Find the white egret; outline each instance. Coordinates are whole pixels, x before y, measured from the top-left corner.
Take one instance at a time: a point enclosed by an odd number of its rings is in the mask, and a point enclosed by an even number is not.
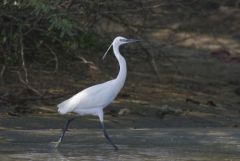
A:
[[[124,44],[139,41],[137,40],[123,38],[125,37],[118,36],[114,40],[104,55],[103,60],[112,46],[113,50],[115,56],[118,61],[120,68],[118,75],[115,79],[96,85],[90,87],[85,89],[68,99],[61,103],[57,105],[58,107],[58,112],[61,114],[66,114],[70,112],[74,112],[81,116],[84,115],[91,115],[98,116],[104,133],[105,137],[114,148],[116,151],[118,148],[113,142],[108,135],[105,126],[104,127],[103,109],[111,103],[116,97],[124,85],[127,73],[127,69],[126,62],[124,58],[119,51],[119,47]],[[70,123],[75,119],[71,117],[67,122],[64,128],[61,136],[57,142],[56,141],[55,147],[57,147],[62,141]]]

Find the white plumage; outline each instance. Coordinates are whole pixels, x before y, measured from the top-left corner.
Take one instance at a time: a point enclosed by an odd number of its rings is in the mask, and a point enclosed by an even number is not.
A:
[[[119,91],[118,89],[113,90],[113,88],[116,88],[116,81],[112,80],[107,82],[100,84],[92,86],[78,93],[67,100],[66,100],[58,105],[58,110],[60,114],[65,114],[69,112],[74,112],[80,114],[78,115],[91,114],[92,111],[95,116],[96,114],[93,110],[99,111],[97,110],[102,109],[111,103],[117,95]],[[86,112],[89,111],[89,113]]]
[[[116,97],[119,92],[123,86],[125,82],[127,72],[126,61],[121,55],[119,51],[119,46],[125,43],[126,43],[127,39],[122,37],[116,37],[110,47],[113,46],[113,50],[116,57],[118,61],[120,66],[120,70],[118,75],[117,78],[97,85],[95,85],[85,89],[68,99],[58,105],[58,112],[61,114],[65,114],[69,112],[74,112],[80,115],[90,114],[93,115],[97,115],[101,117],[102,112],[101,110],[112,102]],[[106,55],[108,51],[107,51],[104,56]]]
[[[118,75],[115,79],[96,85],[90,87],[85,89],[68,99],[57,105],[59,114],[66,114],[70,112],[74,112],[78,114],[79,115],[94,115],[99,117],[100,121],[101,124],[104,131],[104,135],[106,138],[112,145],[116,150],[118,149],[116,145],[112,142],[107,133],[103,122],[103,109],[113,101],[124,85],[127,73],[127,69],[126,62],[124,58],[120,53],[119,51],[119,47],[123,44],[124,44],[137,41],[132,39],[127,39],[123,37],[117,36],[104,55],[103,58],[104,59],[111,47],[112,45],[114,54],[118,61],[120,68]],[[73,119],[69,119],[67,123],[60,138],[56,144],[56,148],[62,140],[66,131],[68,127],[68,126]]]

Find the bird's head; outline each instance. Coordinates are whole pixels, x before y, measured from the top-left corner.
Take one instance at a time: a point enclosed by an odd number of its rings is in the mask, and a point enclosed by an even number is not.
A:
[[[119,46],[125,44],[139,41],[140,40],[132,39],[128,39],[124,37],[120,36],[119,36],[115,38],[113,42],[114,45],[118,45]]]
[[[102,59],[104,59],[110,49],[112,45],[120,47],[118,46],[120,46],[124,44],[131,43],[139,41],[140,40],[132,39],[128,39],[124,37],[120,36],[119,36],[115,38],[112,43],[107,50],[104,55]]]

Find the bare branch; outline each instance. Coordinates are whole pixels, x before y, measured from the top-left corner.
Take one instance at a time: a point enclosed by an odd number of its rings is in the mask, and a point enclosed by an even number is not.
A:
[[[4,84],[4,77],[3,79],[4,75],[4,74],[6,70],[6,65],[3,65],[1,71],[1,83]]]
[[[90,68],[96,70],[98,70],[98,68],[95,64],[94,62],[86,60],[83,56],[81,56],[75,55],[76,58],[79,59],[85,64],[89,65]]]
[[[155,73],[158,79],[160,79],[160,75],[158,67],[154,57],[153,51],[149,46],[148,48],[143,45],[141,45],[143,49],[147,54],[150,58],[150,62]]]
[[[59,68],[59,63],[57,55],[52,49],[53,48],[51,48],[46,44],[43,45],[47,48],[48,48],[48,49],[50,52],[54,57],[55,64],[55,68],[54,72],[57,72]]]
[[[29,82],[28,77],[28,73],[25,63],[25,56],[24,51],[23,36],[22,29],[20,29],[20,51],[22,63],[22,67],[24,71],[25,75],[25,81],[28,85]]]
[[[20,82],[24,85],[29,89],[35,93],[40,96],[42,95],[39,91],[31,86],[25,81],[24,80],[21,75],[19,71],[17,71],[18,79],[19,77]]]

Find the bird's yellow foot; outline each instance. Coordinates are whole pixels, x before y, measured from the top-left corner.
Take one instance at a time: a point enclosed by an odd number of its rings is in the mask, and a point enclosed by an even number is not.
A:
[[[54,148],[58,148],[60,144],[60,141],[55,141],[57,142],[50,142],[50,144],[49,145]]]

